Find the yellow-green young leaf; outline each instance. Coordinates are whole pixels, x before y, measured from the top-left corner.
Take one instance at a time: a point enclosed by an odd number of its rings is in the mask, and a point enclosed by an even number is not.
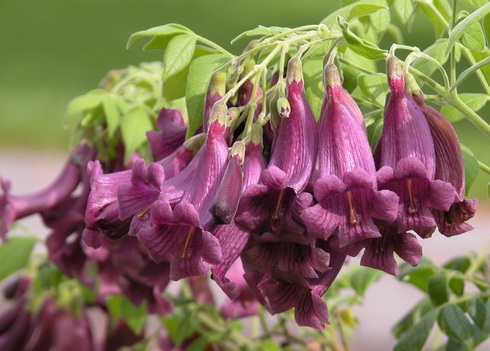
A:
[[[188,28],[179,24],[172,23],[161,26],[154,27],[146,30],[140,31],[135,33],[131,35],[127,43],[127,48],[129,48],[139,39],[148,37],[153,39],[160,38],[171,37],[180,34],[188,33],[193,35],[193,32]],[[150,49],[165,49],[166,45],[159,46],[155,45],[156,43],[155,41]],[[169,42],[164,40],[162,43],[167,43]]]
[[[102,104],[105,116],[106,124],[107,122],[108,133],[110,137],[113,136],[119,125],[120,121],[120,112],[118,108],[118,103],[114,100],[120,99],[118,95],[108,94],[103,97]]]
[[[472,151],[465,146],[461,144],[462,156],[463,156],[465,172],[465,194],[468,194],[480,171],[480,169],[478,161],[475,157]]]
[[[479,22],[475,22],[468,26],[463,34],[461,38],[463,44],[472,50],[479,51],[483,51],[485,46],[485,36],[482,28]]]
[[[122,137],[125,148],[125,160],[128,161],[135,150],[139,147],[147,140],[146,135],[146,131],[153,129],[152,119],[148,114],[146,109],[141,106],[136,106],[129,110],[128,110],[126,114],[121,117],[121,129]]]
[[[387,7],[388,8],[377,11],[369,16],[369,22],[372,26],[379,37],[381,37],[387,30],[391,22],[391,17],[387,2],[384,0],[379,2]]]
[[[141,333],[146,323],[147,317],[146,303],[142,303],[139,305],[134,304],[124,296],[118,295],[113,295],[108,298],[107,303],[108,309],[111,316],[114,321],[122,320],[125,321],[132,330],[137,335]]]
[[[479,8],[483,6],[489,2],[489,0],[459,0],[463,3],[474,8]]]
[[[490,183],[487,183],[487,196],[490,201]]]
[[[202,124],[203,111],[206,92],[213,72],[227,61],[227,56],[220,54],[213,54],[199,57],[192,61],[189,67],[189,71],[187,76],[186,93],[185,91],[186,100],[186,104],[189,122],[187,133],[187,138],[193,135],[198,126]]]
[[[446,50],[447,55],[453,48],[457,40],[459,40],[462,35],[467,31],[470,26],[477,22],[490,13],[490,3],[488,3],[473,12],[463,20],[457,24],[449,34],[448,44]]]
[[[316,56],[308,59],[304,60],[303,65],[303,71],[306,97],[314,115],[317,120],[318,120],[322,103],[324,98],[323,73],[323,57]]]
[[[387,80],[385,75],[377,73],[377,74],[362,75],[358,76],[358,83],[359,87],[365,96],[372,102],[376,104],[381,107],[384,106],[386,95],[388,88]]]
[[[163,59],[163,70],[162,81],[163,83],[172,76],[184,70],[191,62],[194,52],[196,44],[196,36],[193,34],[182,34],[174,37],[170,40],[165,51]]]
[[[488,95],[484,94],[470,93],[462,93],[458,95],[474,112],[478,111],[483,108],[489,99]],[[464,118],[465,118],[464,114],[451,105],[446,105],[441,108],[441,113],[452,123],[456,122]]]
[[[354,33],[349,29],[347,23],[343,22],[344,23],[339,23],[342,29],[342,33],[345,41],[348,47],[354,52],[368,59],[374,60],[379,59],[385,58],[387,54],[387,50],[382,50],[373,43],[366,40],[360,38]]]
[[[406,24],[412,15],[414,10],[414,5],[412,1],[410,0],[394,0],[393,5],[395,11],[398,16],[403,24]]]
[[[73,127],[77,125],[82,117],[86,111],[94,109],[101,105],[104,98],[108,91],[101,89],[95,89],[90,91],[83,95],[76,97],[69,102],[65,112],[64,125],[68,127]]]
[[[336,23],[337,17],[341,17],[343,19],[348,22],[356,18],[370,15],[382,9],[388,8],[377,0],[362,0],[353,3],[347,6],[341,8],[335,11],[322,20],[321,22],[329,27]]]
[[[33,248],[38,239],[33,236],[24,236],[22,237],[11,237],[4,243],[0,247],[0,262],[3,262],[0,266],[0,281],[3,281],[5,278],[26,267],[30,257]]]

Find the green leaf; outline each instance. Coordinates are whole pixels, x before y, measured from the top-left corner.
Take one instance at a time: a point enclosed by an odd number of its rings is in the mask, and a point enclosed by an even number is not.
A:
[[[420,262],[418,266],[412,267],[405,263],[401,264],[398,279],[402,281],[412,285],[418,288],[424,292],[428,291],[427,283],[430,277],[434,275],[437,270],[437,266],[433,263],[427,258],[423,257]]]
[[[303,63],[303,72],[305,89],[306,97],[314,115],[317,120],[318,120],[324,96],[323,75],[323,57],[314,57],[306,59]]]
[[[432,24],[433,24],[437,34],[436,37],[441,37],[442,33],[447,30],[447,21],[437,8],[436,6],[431,6],[429,1],[424,0],[415,0],[419,9],[427,16]]]
[[[124,115],[121,120],[121,128],[122,138],[125,148],[125,160],[128,161],[134,151],[146,141],[146,132],[153,129],[152,120],[143,106],[135,106]]]
[[[108,94],[103,97],[102,104],[103,108],[108,129],[109,137],[113,136],[120,123],[120,116],[121,114],[118,108],[118,102],[115,100],[121,99],[118,95]]]
[[[454,270],[463,273],[465,273],[471,265],[471,259],[467,256],[462,256],[458,257],[455,257],[450,260],[443,265],[443,268],[451,270]]]
[[[258,351],[280,351],[284,349],[274,340],[275,339],[269,338],[262,341],[261,341],[259,346],[258,347]]]
[[[400,19],[403,24],[406,24],[412,15],[414,10],[414,6],[412,1],[410,0],[394,0],[393,5],[393,7]]]
[[[466,302],[466,311],[471,318],[479,328],[483,329],[485,325],[485,321],[487,320],[487,313],[485,303],[479,296],[475,296],[471,298]]]
[[[168,44],[163,57],[163,70],[162,81],[163,83],[170,77],[184,70],[191,62],[194,52],[196,44],[196,39],[195,35],[185,34],[181,34],[172,38]]]
[[[388,90],[388,86],[386,76],[385,74],[376,73],[367,75],[363,74],[358,76],[358,83],[359,87],[364,95],[372,102],[381,107],[385,105],[386,93]]]
[[[137,32],[131,35],[127,43],[127,48],[129,48],[138,40],[142,38],[149,37],[153,38],[164,38],[172,37],[176,35],[187,33],[193,33],[189,28],[179,24],[171,23],[161,26],[155,27],[142,31]],[[151,49],[165,49],[166,45],[158,46],[153,43]],[[165,42],[169,42],[166,39]]]
[[[448,57],[445,55],[445,51],[447,44],[447,39],[440,39],[424,50],[424,53],[437,60],[442,66],[446,62]],[[422,72],[430,76],[437,68],[437,65],[433,62],[424,58],[420,58],[414,62],[413,66]]]
[[[489,99],[489,97],[487,94],[477,93],[462,93],[458,94],[461,99],[469,107],[474,111],[478,111],[483,108]],[[441,114],[445,116],[451,123],[454,123],[465,118],[464,114],[454,107],[450,105],[444,105],[441,109]]]
[[[441,272],[434,275],[430,277],[427,283],[428,289],[428,294],[434,306],[438,306],[448,301],[449,297],[448,280],[446,274]]]
[[[461,308],[455,304],[450,304],[443,307],[439,314],[438,321],[439,326],[444,333],[450,338],[455,340],[464,345],[468,350],[472,350],[475,345],[475,338],[481,334],[479,328],[470,322],[470,321]]]
[[[360,38],[349,29],[347,23],[343,22],[338,24],[341,26],[343,36],[347,45],[351,50],[360,55],[366,58],[374,60],[379,59],[385,58],[387,54],[386,50],[381,49],[371,42]]]
[[[72,127],[76,126],[79,122],[80,118],[84,115],[86,111],[95,109],[101,105],[108,91],[101,89],[95,89],[90,91],[83,95],[76,97],[69,102],[65,112],[64,125],[68,127]]]
[[[490,45],[490,16],[486,15],[483,20],[483,29],[485,34],[487,46]],[[487,48],[488,50],[488,47]]]
[[[489,2],[489,0],[459,0],[463,3],[474,8],[479,8],[483,6]]]
[[[417,323],[405,332],[401,336],[398,342],[394,347],[394,351],[417,351],[421,350],[425,343],[434,325],[436,320],[437,312],[435,309],[432,309]]]
[[[485,46],[485,36],[482,28],[479,22],[475,22],[468,25],[461,38],[463,44],[467,47],[472,50],[478,51],[480,52],[484,50]]]
[[[455,26],[449,35],[447,48],[446,49],[446,54],[448,54],[453,48],[457,41],[468,29],[472,24],[477,22],[490,12],[490,3],[488,3],[476,10]]]
[[[147,315],[146,304],[142,303],[138,306],[132,303],[127,297],[120,295],[113,295],[108,298],[107,303],[108,309],[111,315],[115,321],[124,320],[133,331],[137,335],[141,333],[146,322],[148,316]]]
[[[189,124],[187,132],[187,138],[193,135],[198,126],[202,124],[202,120],[204,107],[205,96],[213,72],[227,61],[227,56],[220,54],[214,54],[210,55],[202,56],[192,61],[190,65],[187,77],[186,92],[185,91],[187,112],[188,112]]]
[[[429,312],[433,310],[433,306],[429,299],[425,298],[416,304],[410,311],[405,314],[401,320],[396,323],[392,329],[392,333],[395,338],[399,339],[409,330],[415,325]]]
[[[486,49],[482,52],[474,51],[470,51],[473,57],[477,63],[474,65],[478,65],[481,62],[489,57],[490,57],[490,49],[487,47],[484,48]],[[487,80],[488,81],[490,81],[490,64],[486,63],[488,64],[485,64],[480,67],[479,68]]]
[[[490,55],[482,60],[473,65],[461,73],[458,78],[454,84],[452,88],[453,89],[459,85],[466,78],[477,70],[489,64],[490,64]]]
[[[380,0],[361,0],[339,9],[333,12],[320,22],[330,27],[337,22],[337,17],[341,17],[343,19],[348,22],[356,18],[370,15],[382,9],[386,9],[386,6],[380,4]]]
[[[352,287],[358,295],[363,296],[367,290],[372,284],[376,282],[382,277],[383,273],[382,271],[365,267],[360,266],[354,271],[350,277],[350,282]]]
[[[461,144],[462,153],[464,162],[465,170],[465,194],[468,194],[480,171],[480,169],[478,161],[475,157],[472,151],[468,149],[468,148]]]
[[[179,99],[185,96],[186,92],[187,84],[187,78],[189,71],[189,66],[183,70],[177,73],[166,80],[162,85],[161,95],[163,99],[166,103]]]
[[[373,27],[379,38],[383,37],[382,36],[387,30],[390,25],[391,21],[391,17],[387,2],[385,0],[381,2],[388,8],[377,11],[369,16],[369,22]]]
[[[9,237],[7,241],[0,246],[0,262],[3,262],[0,266],[0,281],[3,281],[7,277],[16,272],[26,267],[35,244],[39,240],[33,236],[23,236],[21,237]]]

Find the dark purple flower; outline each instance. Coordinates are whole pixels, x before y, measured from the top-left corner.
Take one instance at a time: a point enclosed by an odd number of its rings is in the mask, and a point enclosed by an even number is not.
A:
[[[153,160],[156,161],[163,159],[175,151],[184,142],[187,130],[187,126],[179,110],[175,109],[162,108],[157,119],[156,124],[157,128],[161,131],[147,131],[146,133],[149,143]]]
[[[262,273],[245,267],[246,272],[245,277],[255,296],[268,310],[272,314],[281,313],[295,307],[295,319],[298,324],[302,326],[308,326],[317,329],[323,329],[325,324],[329,323],[328,318],[328,312],[326,303],[322,298],[338,274],[345,261],[346,255],[339,251],[333,249],[324,241],[320,247],[330,254],[330,268],[324,272],[320,274],[318,278],[309,280],[309,287],[293,282],[288,282],[285,278],[274,277],[269,273]]]
[[[385,190],[377,190],[374,161],[369,145],[361,112],[348,92],[342,88],[339,73],[334,64],[327,63],[325,70],[326,91],[319,122],[320,126],[318,151],[314,181],[313,192],[318,203],[304,211],[301,218],[310,233],[325,240],[335,233],[341,247],[346,246],[354,242],[368,238],[375,238],[380,236],[378,229],[373,220],[375,219],[392,222],[396,219],[398,198],[393,192]]]
[[[262,172],[261,184],[252,185],[245,190],[235,219],[239,225],[251,231],[259,231],[265,221],[272,221],[275,227],[282,221],[282,214],[285,208],[289,207],[288,202],[297,194],[301,193],[306,187],[311,175],[317,150],[317,127],[312,111],[305,97],[302,68],[300,58],[294,57],[289,61],[287,76],[287,97],[290,107],[290,115],[281,119],[273,143],[268,167]]]
[[[474,216],[478,202],[476,199],[464,199],[465,183],[464,163],[460,144],[456,133],[450,122],[435,109],[425,104],[423,94],[419,91],[416,93],[412,91],[413,97],[425,116],[429,125],[435,149],[435,158],[436,162],[435,171],[435,179],[441,180],[452,184],[454,188],[454,201],[448,211],[444,211],[439,209],[431,209],[439,230],[443,235],[450,236],[458,235],[473,229],[471,225],[465,222]]]
[[[219,240],[222,253],[222,258],[220,263],[213,267],[212,272],[212,277],[227,295],[232,299],[236,297],[239,293],[236,282],[230,277],[228,277],[227,272],[230,267],[239,257],[248,241],[250,236],[250,232],[237,225],[233,220],[230,224],[215,226],[212,231],[213,235]],[[252,136],[245,149],[245,159],[243,165],[243,179],[241,192],[249,186],[258,183],[262,172],[266,166],[265,160],[262,154],[263,149],[262,142],[262,132],[259,126],[252,127]]]
[[[81,167],[84,167],[87,161],[93,154],[86,144],[80,144],[74,149],[59,176],[52,184],[45,189],[35,193],[26,195],[14,195],[10,194],[10,182],[0,178],[0,186],[3,192],[0,196],[0,238],[5,239],[5,236],[13,221],[41,212],[57,205],[69,197],[79,184],[81,175]]]
[[[226,104],[218,102],[214,107],[209,126],[205,143],[189,166],[173,178],[162,183],[160,199],[151,205],[150,216],[151,227],[140,229],[138,237],[148,250],[151,256],[155,262],[169,261],[171,269],[171,279],[176,280],[186,276],[205,274],[213,265],[219,263],[221,256],[219,242],[208,230],[212,224],[212,216],[210,210],[216,191],[223,174],[228,154],[228,149],[225,138],[229,130],[226,119]],[[174,194],[179,194],[180,198],[174,203]]]
[[[382,174],[378,175],[379,188],[391,190],[399,196],[399,206],[396,224],[399,232],[404,232],[411,229],[415,230],[421,237],[429,237],[434,231],[437,225],[429,208],[447,211],[453,202],[454,198],[454,190],[450,183],[439,180],[434,180],[436,166],[434,145],[428,123],[423,113],[412,97],[405,92],[405,80],[396,58],[391,56],[388,60],[388,81],[391,92],[388,96],[385,108],[383,131],[375,152],[377,162],[379,167],[389,167],[394,170],[380,170]]]

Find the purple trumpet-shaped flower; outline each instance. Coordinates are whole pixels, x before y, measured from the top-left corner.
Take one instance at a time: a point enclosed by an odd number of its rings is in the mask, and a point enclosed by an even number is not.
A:
[[[238,282],[234,281],[233,277],[228,275],[227,273],[231,266],[236,261],[248,242],[250,236],[250,232],[237,225],[236,221],[231,221],[230,224],[215,226],[212,231],[213,235],[219,240],[222,253],[222,258],[220,263],[213,267],[212,272],[212,277],[230,299],[234,299],[240,292],[237,285]],[[266,163],[262,153],[263,149],[262,142],[262,130],[259,126],[253,125],[250,141],[246,144],[244,160],[242,167],[243,171],[243,179],[241,193],[251,185],[258,183],[262,172],[266,168]],[[241,194],[236,200],[240,200]],[[231,202],[235,202],[234,198]]]
[[[284,278],[274,277],[269,273],[263,273],[250,269],[245,265],[245,277],[255,296],[267,309],[272,314],[281,313],[295,307],[295,319],[298,324],[302,326],[308,326],[317,329],[323,329],[325,325],[329,323],[328,316],[328,311],[326,303],[322,298],[338,274],[345,261],[346,255],[343,253],[330,247],[328,242],[321,242],[320,247],[330,254],[329,269],[324,272],[319,274],[318,278],[309,279],[309,287],[293,282],[289,282],[286,275]]]
[[[230,267],[228,273],[229,280],[235,283],[238,291],[237,297],[233,299],[227,300],[220,306],[220,314],[225,318],[236,319],[251,316],[258,314],[258,302],[253,295],[253,294],[244,277],[244,273],[245,273],[241,259],[239,257]]]
[[[301,218],[310,233],[317,237],[327,240],[333,234],[337,234],[339,245],[343,247],[363,239],[381,237],[378,228],[374,223],[374,219],[390,222],[396,220],[398,199],[395,193],[387,190],[377,190],[374,160],[369,145],[361,112],[347,91],[342,88],[339,73],[334,64],[326,63],[325,70],[326,93],[319,122],[320,126],[318,152],[313,190],[317,204],[305,210]]]
[[[431,236],[437,226],[430,209],[447,211],[455,199],[453,187],[450,183],[434,179],[436,169],[434,145],[428,123],[423,113],[412,97],[405,92],[405,80],[396,58],[392,56],[387,59],[388,73],[388,81],[391,92],[388,96],[385,108],[383,132],[376,148],[375,155],[377,163],[379,167],[389,166],[378,172],[378,188],[391,190],[399,196],[399,205],[396,223],[399,233],[412,229],[423,238]]]
[[[153,203],[150,210],[150,227],[141,229],[137,235],[140,240],[145,246],[155,262],[170,261],[170,278],[176,280],[188,276],[205,274],[213,265],[219,263],[221,256],[219,242],[209,231],[213,221],[210,210],[217,188],[222,177],[228,156],[228,149],[225,138],[228,132],[226,108],[225,103],[217,102],[212,113],[205,143],[201,149],[188,167],[171,179],[162,183],[160,199]],[[175,203],[175,193],[179,195]]]
[[[97,235],[96,232],[102,232],[107,237],[113,239],[117,239],[127,234],[129,227],[129,221],[121,221],[119,218],[119,212],[117,200],[117,189],[119,185],[129,182],[131,175],[131,171],[129,170],[105,174],[103,172],[101,163],[97,161],[88,162],[87,170],[90,176],[90,192],[88,199],[85,215],[85,220],[86,230],[84,236],[88,239],[87,244],[95,243],[100,244],[100,241],[89,240]],[[135,164],[139,165],[140,161]]]
[[[162,159],[173,153],[184,141],[187,130],[187,126],[179,110],[177,109],[173,109],[163,108],[160,112],[156,122],[156,126],[161,131],[147,131],[146,133],[149,143],[153,160],[157,161]]]
[[[13,221],[41,212],[55,206],[71,196],[70,195],[76,188],[79,183],[81,174],[81,169],[92,155],[92,152],[86,144],[80,144],[75,148],[57,179],[51,185],[45,189],[35,193],[26,195],[14,195],[10,194],[10,182],[0,178],[0,186],[3,192],[0,196],[0,238],[4,239]]]
[[[419,91],[416,93],[412,92],[413,97],[425,116],[428,122],[434,144],[436,165],[435,166],[435,179],[441,180],[452,184],[454,188],[454,199],[452,204],[448,211],[436,209],[431,209],[439,230],[443,235],[448,236],[458,235],[473,229],[466,221],[474,216],[478,203],[476,199],[464,199],[465,185],[465,179],[464,166],[461,148],[456,132],[450,122],[435,109],[425,104],[423,94]]]
[[[268,167],[262,172],[261,184],[252,185],[245,190],[235,219],[240,226],[251,231],[262,231],[261,226],[269,227],[268,221],[272,221],[272,226],[277,227],[282,220],[282,213],[294,196],[302,192],[306,187],[311,175],[317,150],[317,127],[312,111],[305,97],[303,76],[300,58],[294,57],[289,61],[287,75],[287,97],[290,107],[289,117],[282,118],[276,132],[276,136],[273,143]]]

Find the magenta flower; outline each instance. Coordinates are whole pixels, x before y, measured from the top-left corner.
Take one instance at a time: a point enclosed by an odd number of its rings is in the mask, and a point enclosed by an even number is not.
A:
[[[145,246],[155,262],[170,261],[170,278],[176,280],[186,276],[205,274],[213,265],[219,263],[221,256],[219,242],[208,230],[212,224],[212,216],[210,210],[218,185],[222,178],[228,155],[228,149],[225,138],[228,132],[226,117],[226,106],[218,101],[213,111],[205,143],[189,166],[173,178],[163,183],[161,198],[152,204],[150,212],[151,227],[140,229],[137,235],[140,240]],[[180,198],[174,203],[172,194],[179,194]]]
[[[327,63],[325,70],[326,92],[319,122],[320,126],[318,152],[314,177],[313,193],[318,203],[304,211],[301,218],[310,233],[317,237],[327,240],[333,234],[337,235],[340,246],[343,247],[360,240],[381,237],[378,228],[374,223],[374,219],[390,222],[396,220],[398,197],[391,191],[377,189],[374,160],[369,145],[361,112],[347,91],[342,88],[339,74],[337,68],[331,63]]]
[[[175,151],[185,140],[187,130],[187,126],[179,110],[177,109],[171,109],[163,108],[160,112],[156,122],[156,126],[161,131],[147,131],[146,133],[149,144],[154,162],[160,160],[166,157]]]
[[[478,202],[476,199],[464,199],[465,185],[465,179],[464,166],[461,148],[457,135],[452,125],[435,109],[425,104],[423,94],[419,91],[417,94],[413,93],[413,97],[422,111],[426,118],[430,129],[435,149],[435,159],[436,161],[435,178],[452,184],[454,188],[454,199],[452,204],[448,211],[444,211],[439,209],[431,209],[439,230],[443,235],[452,236],[466,232],[474,228],[466,222],[474,216]]]
[[[399,232],[403,232],[413,229],[422,237],[428,237],[435,231],[436,223],[430,209],[447,211],[453,202],[454,198],[454,190],[450,183],[434,179],[436,169],[434,145],[428,123],[424,115],[412,97],[405,92],[405,80],[395,57],[389,57],[388,62],[388,81],[391,92],[388,96],[385,108],[383,131],[375,152],[377,162],[380,167],[387,166],[394,170],[380,170],[381,173],[378,178],[380,188],[391,190],[399,196],[399,205],[396,223]]]
[[[11,184],[6,180],[0,178],[0,186],[3,194],[0,193],[0,238],[4,239],[11,225],[14,221],[49,209],[59,204],[67,199],[76,188],[80,181],[82,169],[93,154],[86,144],[80,144],[74,149],[64,167],[55,181],[47,188],[35,193],[26,195],[12,195],[10,192]]]
[[[305,97],[301,61],[296,57],[289,60],[287,76],[287,96],[290,106],[290,113],[289,117],[282,118],[276,132],[272,147],[270,160],[267,168],[262,172],[261,184],[252,185],[245,190],[235,219],[239,225],[251,231],[261,232],[260,228],[265,223],[265,227],[276,226],[282,221],[282,213],[294,196],[304,190],[307,185],[311,175],[316,154],[317,130],[316,123],[310,107]]]
[[[246,271],[245,277],[255,296],[267,309],[272,314],[281,313],[295,307],[295,319],[298,324],[302,326],[308,326],[319,330],[324,328],[325,324],[329,323],[328,318],[328,311],[326,303],[322,298],[338,274],[345,261],[346,255],[339,251],[332,249],[327,243],[323,242],[321,248],[330,254],[329,269],[320,274],[318,278],[309,280],[309,287],[293,282],[287,281],[287,276],[280,279],[278,277],[274,278],[270,273],[263,273],[249,269],[245,265]]]

